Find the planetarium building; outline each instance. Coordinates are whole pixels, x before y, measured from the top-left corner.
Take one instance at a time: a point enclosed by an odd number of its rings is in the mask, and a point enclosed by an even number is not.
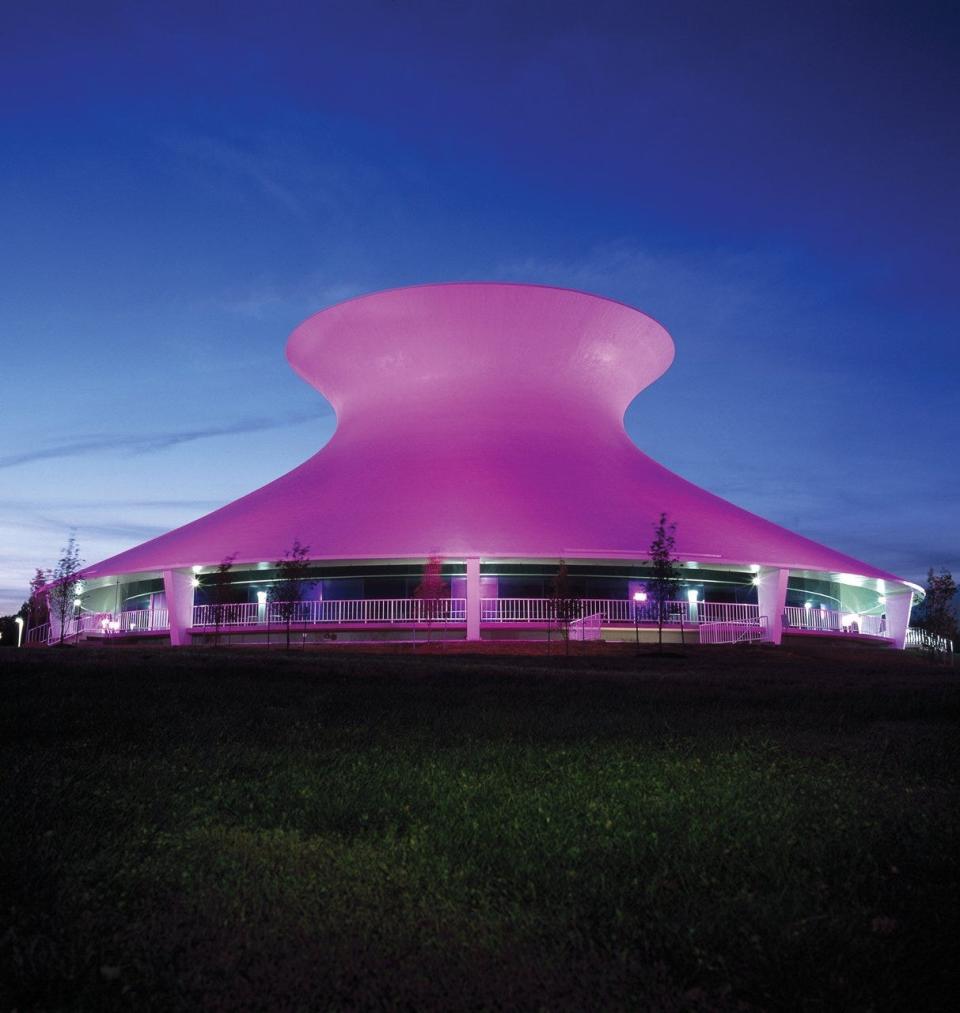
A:
[[[661,513],[675,524],[679,580],[664,610],[666,629],[706,642],[827,636],[903,647],[915,585],[755,516],[673,474],[640,451],[623,430],[623,414],[634,396],[664,373],[675,355],[671,337],[655,320],[626,305],[581,292],[530,285],[471,283],[410,287],[352,299],[310,317],[288,338],[287,357],[294,370],[328,400],[337,414],[336,432],[319,452],[289,473],[203,517],[86,569],[71,632],[78,636],[167,637],[174,646],[226,637],[241,643],[264,642],[289,614],[277,600],[278,564],[297,542],[310,550],[295,594],[294,627],[301,640],[410,639],[429,624],[433,635],[470,640],[545,637],[555,628],[554,578],[563,559],[578,607],[571,635],[609,639],[651,636],[659,605],[650,594],[649,546]],[[428,609],[417,594],[428,560],[439,561],[443,586]]]

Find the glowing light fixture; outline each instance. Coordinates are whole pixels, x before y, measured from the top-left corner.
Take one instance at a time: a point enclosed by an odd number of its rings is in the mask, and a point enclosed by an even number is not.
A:
[[[191,569],[194,574],[200,573],[200,572],[202,568],[200,565],[193,565]]]
[[[22,646],[22,640],[24,624],[24,619],[20,616],[15,616],[14,621],[18,627],[18,632],[17,647]]]
[[[191,582],[193,588],[198,588],[200,585],[200,581],[198,577],[194,576]]]
[[[808,610],[812,608],[814,604],[810,601],[806,601],[804,604],[804,608]]]
[[[691,589],[687,591],[687,599],[689,603],[694,604],[698,601],[698,589]]]
[[[885,595],[880,595],[878,598],[878,603],[882,605],[882,604],[886,604],[886,600],[887,600]]]
[[[639,590],[633,593],[634,609],[635,633],[637,649],[639,651],[640,640],[639,635],[639,618],[640,610],[639,605],[647,600],[647,593]]]
[[[258,604],[261,606],[265,605],[267,600],[268,594],[266,591],[261,590],[256,593]]]

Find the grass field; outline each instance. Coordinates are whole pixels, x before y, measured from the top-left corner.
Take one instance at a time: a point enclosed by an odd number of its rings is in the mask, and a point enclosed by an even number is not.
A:
[[[959,673],[891,652],[804,657],[784,649],[688,649],[685,656],[419,657],[325,651],[310,653],[71,648],[0,653],[0,1009],[387,1009],[926,1010],[956,1006],[960,917]]]

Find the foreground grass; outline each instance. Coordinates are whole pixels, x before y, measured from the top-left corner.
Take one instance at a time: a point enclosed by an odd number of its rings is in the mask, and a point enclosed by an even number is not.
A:
[[[0,675],[0,1008],[367,1008],[946,1009],[957,995],[956,942],[960,922],[957,674],[882,653],[811,660],[782,651],[689,651],[685,658],[441,658],[117,649],[3,652]]]

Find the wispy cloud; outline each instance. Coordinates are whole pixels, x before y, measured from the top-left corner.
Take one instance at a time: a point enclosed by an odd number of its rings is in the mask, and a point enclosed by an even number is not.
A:
[[[314,273],[300,280],[284,284],[268,281],[261,281],[244,291],[230,292],[213,301],[218,308],[243,317],[262,319],[272,313],[288,310],[301,314],[312,313],[376,288],[377,286],[354,281],[331,280],[322,273]]]
[[[323,410],[314,412],[294,414],[279,418],[248,418],[217,426],[163,433],[141,434],[104,434],[84,436],[0,457],[0,469],[44,460],[67,458],[104,452],[121,451],[131,454],[151,453],[179,445],[215,437],[250,433],[289,427],[328,417],[331,410]]]
[[[146,499],[117,499],[111,498],[110,502],[115,508],[132,509],[207,509],[219,505],[219,500],[186,498]],[[49,508],[51,500],[46,499],[0,498],[0,514],[6,511],[41,511]],[[103,500],[62,500],[58,498],[56,502],[57,508],[81,511],[86,510],[103,510]]]
[[[589,248],[581,257],[562,259],[536,256],[504,261],[495,266],[495,277],[526,282],[535,281],[609,295],[636,304],[656,314],[668,308],[673,319],[680,311],[698,321],[710,320],[712,331],[724,327],[763,306],[768,309],[771,297],[788,265],[786,256],[773,253],[711,249],[678,255],[646,248],[626,241],[615,241]],[[783,292],[776,291],[776,299],[783,299]]]
[[[282,165],[275,157],[209,136],[194,135],[163,138],[163,143],[182,158],[188,158],[219,175],[253,185],[258,193],[298,217],[304,216],[306,212],[304,205],[291,187],[281,181]]]

